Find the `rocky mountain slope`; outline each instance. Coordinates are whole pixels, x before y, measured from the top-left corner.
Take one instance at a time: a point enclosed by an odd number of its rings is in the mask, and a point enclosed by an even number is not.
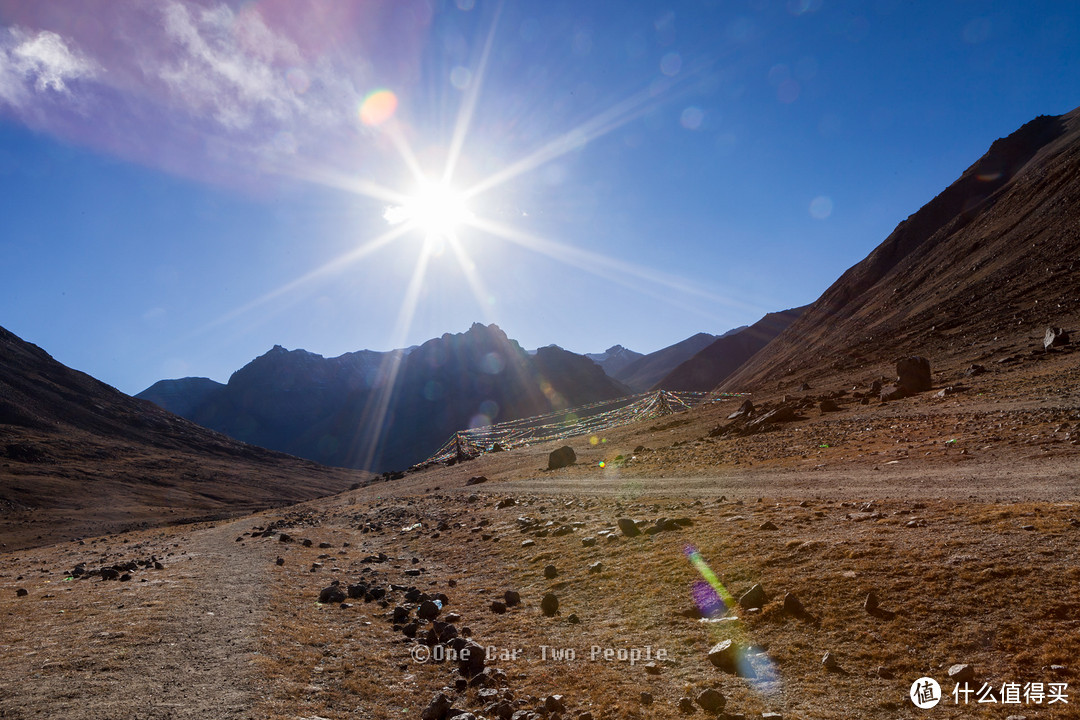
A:
[[[961,365],[983,361],[1008,361],[1010,346],[1038,339],[1051,326],[1075,327],[1080,315],[1080,129],[1080,109],[1061,116],[1041,116],[991,145],[990,149],[945,190],[904,221],[868,257],[848,270],[795,322],[762,352],[723,382],[722,389],[753,389],[789,379],[800,382],[817,377],[851,375],[877,362],[907,352],[929,356],[936,364]]]
[[[652,388],[677,391],[710,391],[775,338],[797,318],[806,308],[797,308],[768,314],[752,325],[722,336],[674,369]]]
[[[89,376],[58,363],[44,351],[0,327],[0,533],[9,545],[31,544],[43,539],[60,540],[83,534],[211,515],[235,514],[304,500],[342,490],[367,478],[360,474],[320,467],[310,462],[245,444],[177,417],[148,402],[132,398]]]
[[[428,457],[456,431],[473,426],[526,417],[629,394],[629,390],[604,374],[603,370],[588,358],[551,346],[530,355],[498,327],[475,324],[465,333],[444,335],[407,352],[379,353],[363,351],[329,359],[303,350],[289,351],[277,346],[236,372],[228,382],[194,403],[173,390],[180,381],[162,381],[140,394],[198,423],[248,442],[341,467],[369,467],[379,471],[403,469]]]
[[[643,392],[648,390],[676,367],[713,342],[718,337],[707,333],[699,333],[680,342],[649,354],[637,359],[617,372],[614,377],[635,392]]]

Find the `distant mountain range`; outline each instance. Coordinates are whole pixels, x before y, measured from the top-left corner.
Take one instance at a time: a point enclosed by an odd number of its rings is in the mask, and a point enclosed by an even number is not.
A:
[[[586,357],[551,346],[529,354],[495,325],[474,324],[467,332],[433,339],[407,353],[362,351],[331,358],[277,346],[234,373],[227,384],[192,378],[161,381],[137,395],[204,426],[250,443],[276,449],[328,465],[385,470],[403,469],[427,458],[456,431],[474,426],[521,418],[630,394],[630,389],[606,375],[600,367]]]
[[[602,353],[586,353],[585,356],[600,366],[608,376],[614,377],[627,366],[644,355],[626,348],[621,345],[614,345]]]

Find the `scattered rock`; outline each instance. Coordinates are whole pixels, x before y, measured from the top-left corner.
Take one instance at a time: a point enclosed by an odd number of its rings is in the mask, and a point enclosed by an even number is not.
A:
[[[543,699],[543,705],[547,713],[560,713],[565,712],[566,708],[565,707],[564,696],[556,694],[557,695],[550,695]]]
[[[444,720],[447,716],[451,707],[451,701],[441,692],[434,696],[426,708],[422,711],[421,716],[422,720]]]
[[[903,388],[897,385],[890,385],[881,389],[879,397],[882,402],[887,402],[902,399],[907,396]]]
[[[738,601],[740,606],[747,609],[759,609],[763,607],[767,599],[764,590],[760,584],[755,584],[740,597]]]
[[[554,616],[558,612],[559,606],[559,601],[556,595],[552,593],[546,593],[542,599],[541,604],[541,609],[544,615],[550,617]]]
[[[500,501],[495,505],[496,509],[502,509],[515,506],[517,503],[516,499],[511,497],[507,497]]]
[[[834,671],[839,669],[839,664],[834,655],[829,651],[827,651],[822,658],[822,664],[827,670]]]
[[[839,405],[832,399],[824,399],[819,404],[819,409],[822,413],[835,412],[839,411],[840,409]]]
[[[717,690],[709,688],[704,690],[697,696],[696,701],[698,705],[707,712],[712,713],[719,713],[724,707],[726,703],[726,698]]]
[[[597,541],[595,537],[584,537],[581,542],[583,547],[592,547],[596,545]]]
[[[419,606],[417,610],[417,617],[422,620],[433,620],[439,615],[441,608],[439,604],[431,600],[424,600]]]
[[[24,588],[18,588],[16,591],[16,596],[19,597],[26,597],[28,594],[28,590]]]
[[[572,447],[568,446],[562,446],[549,454],[548,469],[551,470],[567,467],[576,463],[576,454]]]
[[[974,665],[968,664],[954,664],[949,668],[948,673],[950,680],[957,683],[965,683],[973,681],[975,677]]]
[[[872,613],[878,609],[879,605],[879,600],[875,591],[871,590],[868,593],[864,601],[863,606],[868,613]]]
[[[276,565],[280,566],[284,566],[285,560],[283,557],[279,556],[276,560]]]
[[[485,662],[485,648],[473,640],[467,640],[458,650],[458,654],[459,660],[458,665],[459,673],[466,678],[471,678],[480,674],[484,670]]]
[[[626,537],[633,537],[641,534],[634,520],[627,518],[620,518],[617,523],[619,529]]]
[[[653,698],[652,694],[646,691],[642,691],[639,698],[641,705],[651,705],[653,702]]]
[[[678,707],[680,712],[688,714],[692,713],[696,710],[692,699],[688,697],[681,697],[678,701]]]
[[[759,526],[759,530],[766,531],[775,531],[779,529],[774,523],[770,521],[766,521]]]
[[[652,675],[657,675],[661,674],[661,667],[655,662],[650,661],[644,665],[645,670],[647,674]]]
[[[490,610],[496,614],[503,614],[507,612],[507,604],[502,601],[496,600],[491,602],[490,606]]]
[[[731,639],[727,639],[718,643],[711,648],[708,654],[708,659],[714,666],[725,672],[745,677],[753,677],[754,673],[745,655],[745,648]]]
[[[318,602],[324,604],[338,604],[346,601],[346,595],[342,590],[339,585],[332,585],[323,589],[320,593]]]
[[[790,592],[785,594],[783,601],[783,607],[788,613],[797,617],[807,617],[809,614],[802,603],[797,596]]]
[[[744,417],[748,418],[753,415],[755,408],[754,404],[748,399],[741,404],[738,410],[732,413],[728,417],[729,420],[733,420]]]
[[[602,562],[598,561],[589,565],[588,572],[591,573],[598,573],[602,572],[603,567]]]
[[[546,579],[555,579],[558,575],[558,571],[555,565],[550,564],[545,567],[543,572]]]
[[[488,482],[488,479],[484,476],[473,476],[468,479],[465,486],[471,486],[480,484]]]

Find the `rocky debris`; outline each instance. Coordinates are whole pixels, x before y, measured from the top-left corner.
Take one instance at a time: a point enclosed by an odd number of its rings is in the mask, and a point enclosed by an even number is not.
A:
[[[803,604],[800,600],[794,593],[789,592],[785,594],[783,601],[783,607],[786,612],[795,617],[808,620],[813,619],[813,616],[808,612]]]
[[[758,529],[762,531],[775,531],[779,529],[774,523],[770,521],[766,521],[760,525]]]
[[[824,399],[819,402],[819,410],[823,413],[836,412],[840,410],[839,406],[833,399]]]
[[[532,547],[536,545],[535,541],[531,539],[527,539],[521,542],[521,546],[522,548]]]
[[[507,590],[504,594],[504,601],[508,607],[512,607],[518,605],[521,601],[519,592],[512,590]]]
[[[1044,349],[1049,349],[1053,347],[1059,347],[1069,344],[1070,340],[1068,332],[1061,328],[1050,327],[1046,329],[1043,341]]]
[[[568,446],[563,446],[553,451],[549,454],[548,465],[548,469],[551,470],[567,467],[576,463],[576,454],[572,447]]]
[[[431,600],[424,600],[419,606],[417,610],[417,617],[422,620],[434,620],[439,614],[441,610],[441,605]]]
[[[447,716],[451,708],[451,701],[441,692],[435,695],[426,708],[422,711],[421,716],[422,720],[444,720]]]
[[[558,571],[555,565],[550,564],[544,567],[543,573],[545,578],[550,580],[556,578],[558,575]]]
[[[558,713],[562,713],[566,711],[564,696],[557,694],[545,697],[542,701],[542,703],[544,710],[547,714]]]
[[[26,597],[28,594],[28,590],[24,588],[18,588],[16,591],[16,596],[19,597]]]
[[[965,683],[973,681],[975,677],[975,673],[974,666],[970,664],[953,664],[948,671],[948,676],[954,683]]]
[[[580,618],[576,614],[572,613],[567,618],[568,623],[575,625],[580,623]]]
[[[592,547],[596,545],[597,541],[595,537],[584,537],[581,542],[583,547]]]
[[[878,609],[879,605],[879,598],[874,590],[870,590],[864,600],[863,607],[868,613],[872,613]]]
[[[602,562],[597,561],[589,565],[588,570],[589,573],[598,573],[602,572],[603,568]]]
[[[906,356],[898,359],[896,363],[897,380],[896,384],[908,395],[931,390],[932,385],[930,361],[926,358],[919,356]]]
[[[705,711],[711,713],[719,713],[724,707],[726,703],[726,698],[717,690],[709,688],[699,693],[696,699],[696,703]]]
[[[392,624],[404,624],[410,617],[410,609],[399,605],[394,608],[392,616]]]
[[[749,430],[756,430],[761,429],[770,424],[789,422],[793,421],[797,419],[797,414],[794,407],[788,404],[784,404],[750,421],[747,426]]]
[[[455,648],[457,650],[459,659],[458,664],[459,673],[464,677],[469,678],[475,677],[484,671],[485,663],[485,648],[478,643],[472,640],[468,640],[463,643],[458,643],[459,647]]]
[[[840,668],[839,664],[833,652],[827,651],[822,658],[822,665],[826,670],[833,671],[838,671]]]
[[[754,677],[755,673],[747,659],[745,647],[733,640],[727,639],[716,644],[709,650],[708,659],[713,666],[725,672],[745,677]]]
[[[652,694],[646,691],[641,691],[639,698],[639,702],[643,705],[651,705],[654,699]]]
[[[644,665],[645,670],[647,674],[652,675],[661,675],[661,667],[655,662],[650,661]]]
[[[747,398],[740,406],[738,410],[730,414],[727,419],[730,420],[735,420],[741,418],[749,418],[755,411],[755,405]]]
[[[465,486],[471,486],[480,484],[488,482],[488,479],[484,476],[473,476],[468,479]]]
[[[889,385],[882,388],[880,392],[879,397],[882,402],[887,402],[902,399],[908,395],[903,388],[898,385]]]
[[[558,612],[559,606],[559,601],[557,597],[554,593],[546,593],[542,599],[541,604],[541,609],[544,615],[550,617],[554,616]]]
[[[275,562],[277,566],[282,566],[285,564],[285,560],[282,556],[278,556]]]
[[[689,714],[695,711],[694,703],[692,698],[683,696],[678,701],[678,708],[682,713]]]
[[[620,518],[617,523],[619,529],[626,537],[633,537],[641,534],[634,520],[627,518]]]
[[[318,602],[322,604],[338,604],[346,601],[346,595],[339,585],[334,584],[322,589],[319,596]]]
[[[964,371],[964,375],[970,377],[981,375],[987,372],[987,368],[980,364],[973,364]]]
[[[489,607],[492,612],[496,614],[503,614],[507,612],[507,604],[502,601],[496,600],[492,601]]]
[[[759,609],[763,607],[767,599],[764,590],[760,584],[755,584],[740,597],[738,602],[741,607],[748,609]]]
[[[496,509],[502,509],[515,506],[517,503],[516,499],[511,497],[507,497],[500,501],[495,505]]]

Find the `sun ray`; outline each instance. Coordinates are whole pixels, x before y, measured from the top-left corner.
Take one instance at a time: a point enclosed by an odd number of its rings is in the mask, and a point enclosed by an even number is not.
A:
[[[662,87],[651,86],[621,101],[558,137],[521,159],[494,173],[466,190],[463,194],[466,198],[474,197],[527,172],[531,171],[596,139],[646,114],[660,105],[673,99],[664,95],[677,84],[684,83],[692,76],[702,71],[703,66],[687,73],[685,78],[668,80]]]
[[[452,139],[447,154],[446,165],[443,174],[443,183],[450,183],[453,178],[462,149],[473,119],[476,105],[485,76],[503,4],[500,2],[497,7],[485,42],[475,75],[472,79],[466,92],[464,100],[458,114]]]
[[[447,237],[447,241],[451,248],[465,276],[471,290],[480,307],[486,322],[491,323],[496,321],[489,299],[489,295],[479,274],[476,270],[475,264],[460,242],[456,234]]]
[[[471,226],[510,241],[520,246],[569,264],[603,278],[643,293],[654,295],[637,283],[630,282],[625,276],[630,276],[649,283],[731,307],[757,312],[759,308],[736,300],[700,289],[687,280],[680,277],[648,270],[634,264],[610,258],[601,254],[577,248],[531,234],[490,219],[475,217],[468,222]],[[669,294],[655,294],[654,296],[674,303]],[[602,268],[610,273],[599,272]]]
[[[387,245],[413,229],[413,225],[407,223],[390,230],[361,246],[330,261],[319,267],[223,315],[198,329],[194,334],[200,334],[233,320],[247,313],[320,278],[339,271]]]
[[[363,446],[361,467],[370,468],[374,465],[379,444],[386,428],[387,414],[396,390],[396,382],[402,361],[402,353],[392,352],[389,356],[389,365],[382,374],[384,379],[382,385],[378,387],[366,406],[358,429],[371,428],[371,432]],[[432,250],[432,243],[425,240],[400,308],[396,322],[392,346],[396,348],[404,347],[414,318]]]

